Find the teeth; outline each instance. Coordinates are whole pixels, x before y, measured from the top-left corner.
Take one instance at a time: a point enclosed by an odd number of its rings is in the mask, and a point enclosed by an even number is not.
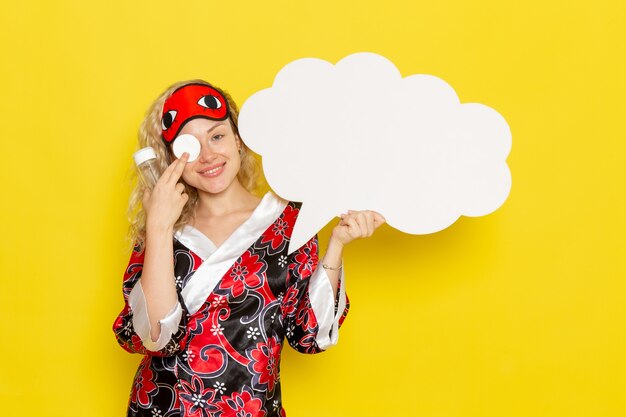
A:
[[[205,171],[202,173],[207,174],[211,174],[217,172],[221,167],[221,166],[208,171]]]

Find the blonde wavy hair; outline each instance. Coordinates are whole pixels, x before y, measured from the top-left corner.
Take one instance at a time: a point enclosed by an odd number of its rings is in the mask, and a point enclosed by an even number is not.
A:
[[[241,139],[238,129],[238,107],[230,95],[225,91],[203,80],[195,79],[175,83],[166,89],[150,106],[138,131],[138,141],[139,149],[150,146],[155,150],[158,169],[161,174],[173,161],[174,157],[162,139],[162,126],[161,122],[164,103],[176,89],[184,85],[192,83],[201,83],[212,87],[219,91],[227,99],[229,110],[229,119],[235,135],[241,140],[243,150],[241,158],[241,165],[237,177],[242,186],[252,193],[257,191],[260,173],[259,164],[254,154]],[[132,245],[139,246],[138,250],[143,250],[146,230],[146,214],[143,208],[142,201],[145,188],[141,182],[137,180],[136,170],[133,169],[135,186],[131,193],[128,210],[128,218],[130,223],[128,237]],[[198,193],[196,189],[188,184],[181,178],[180,182],[184,185],[189,198],[178,220],[174,226],[175,231],[179,230],[193,218],[198,201]]]

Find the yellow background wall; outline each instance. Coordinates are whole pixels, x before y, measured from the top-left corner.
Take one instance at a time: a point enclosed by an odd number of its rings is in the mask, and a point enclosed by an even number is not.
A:
[[[624,122],[626,115],[626,3],[620,0],[434,1],[278,1],[274,2],[200,1],[3,1],[0,16],[0,83],[2,232],[0,310],[0,414],[4,416],[123,416],[138,358],[119,349],[109,328],[122,306],[121,279],[127,260],[125,209],[130,188],[128,181],[138,125],[148,104],[171,82],[200,76],[228,89],[240,104],[253,93],[270,85],[277,70],[294,59],[311,56],[334,62],[351,53],[370,50],[390,58],[404,74],[431,73],[452,84],[463,102],[480,102],[494,108],[507,119],[514,137],[509,160],[514,185],[508,200],[497,212],[483,218],[463,218],[442,233],[411,237],[384,226],[373,239],[352,243],[345,256],[348,291],[353,305],[336,348],[317,356],[300,355],[286,348],[282,366],[285,406],[289,416],[418,416],[423,417],[490,416],[626,416],[625,208],[626,150]],[[326,241],[330,225],[320,235]]]

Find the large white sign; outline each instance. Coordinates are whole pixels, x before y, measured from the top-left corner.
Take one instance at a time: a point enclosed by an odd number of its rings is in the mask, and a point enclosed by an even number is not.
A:
[[[391,61],[375,53],[357,53],[344,58],[334,65],[324,60],[312,58],[299,59],[284,66],[276,76],[273,85],[252,95],[242,106],[239,118],[239,128],[242,138],[250,148],[262,156],[264,173],[271,188],[284,199],[304,202],[291,239],[290,251],[297,249],[336,216],[348,210],[375,210],[382,214],[390,226],[410,234],[428,234],[447,228],[462,215],[474,217],[489,214],[503,204],[510,191],[511,177],[506,161],[511,147],[510,129],[503,117],[490,107],[477,103],[461,103],[452,87],[436,76],[420,74],[403,77]]]

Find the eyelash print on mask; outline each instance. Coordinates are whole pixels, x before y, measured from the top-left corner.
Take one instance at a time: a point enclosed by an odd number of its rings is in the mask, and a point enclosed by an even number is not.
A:
[[[198,157],[201,149],[201,145],[198,139],[194,136],[190,134],[184,134],[178,136],[173,143],[173,153],[177,158],[181,158],[184,152],[189,153],[189,158],[187,162],[191,162],[195,161]]]

